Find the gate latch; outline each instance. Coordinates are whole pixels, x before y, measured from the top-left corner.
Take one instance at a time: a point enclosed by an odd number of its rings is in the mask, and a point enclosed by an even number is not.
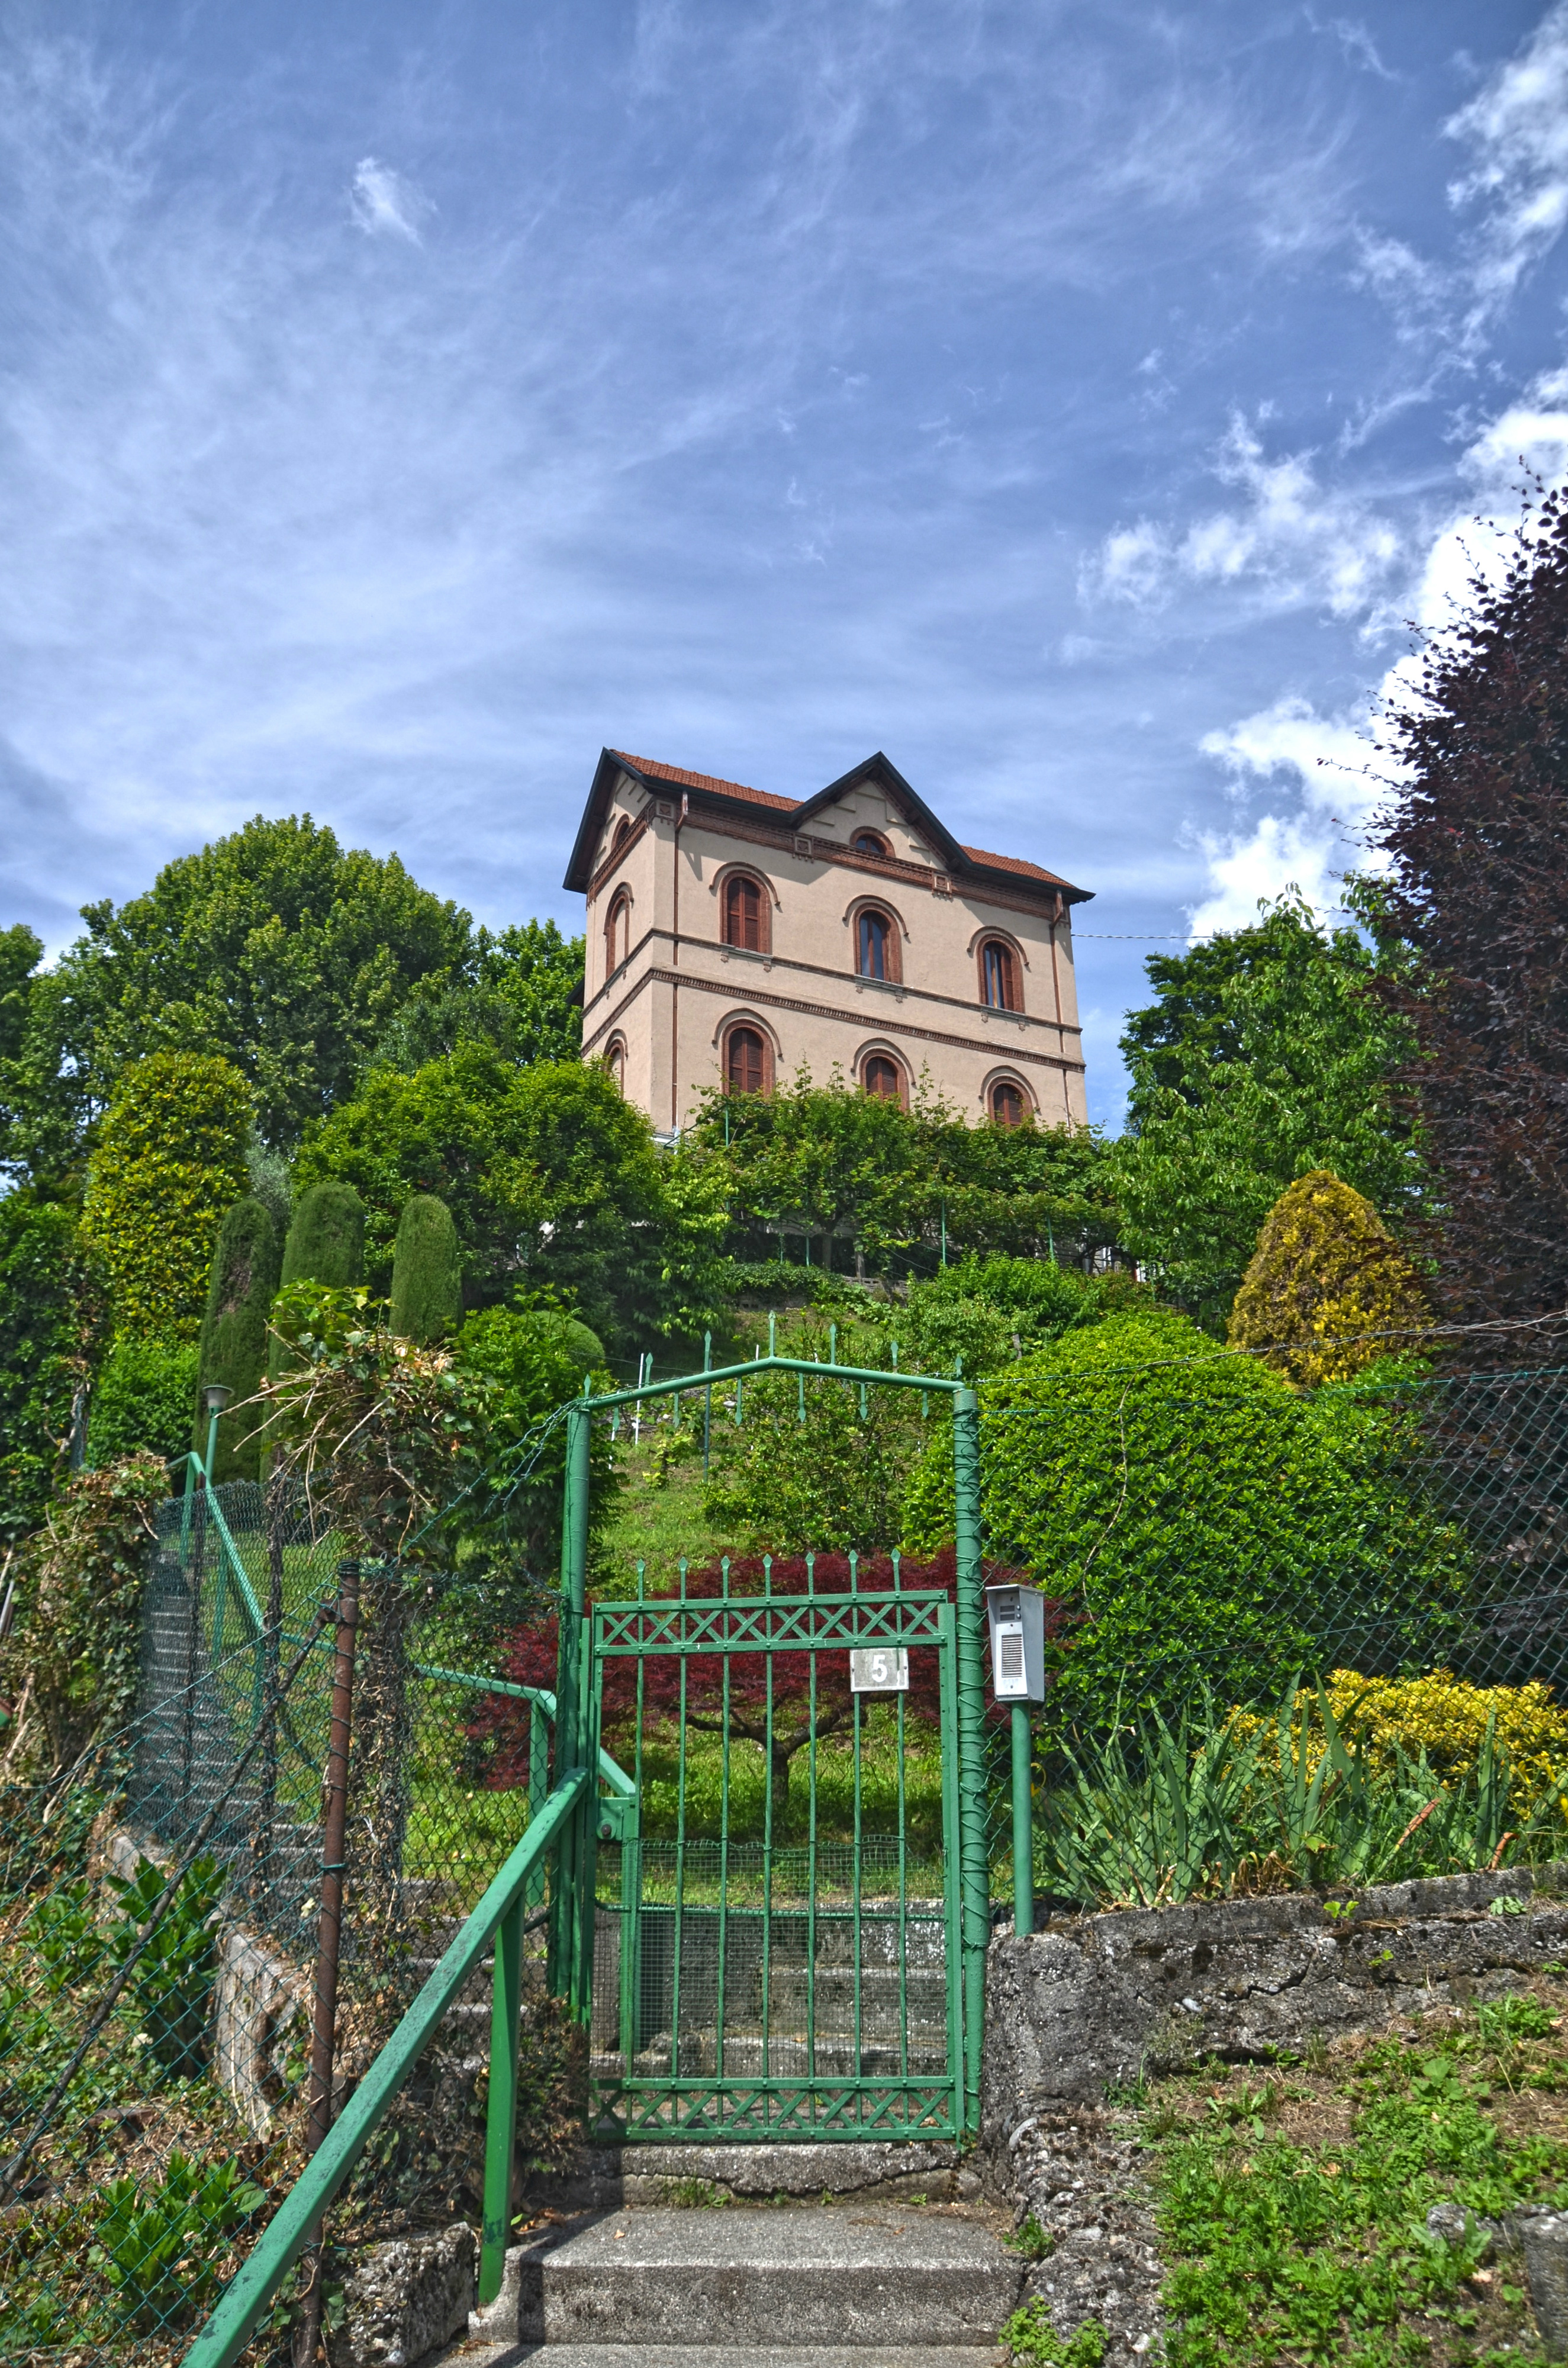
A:
[[[626,1795],[607,1795],[598,1802],[597,1837],[602,1841],[622,1843],[638,1839],[640,1830],[639,1815],[640,1804],[636,1797]]]

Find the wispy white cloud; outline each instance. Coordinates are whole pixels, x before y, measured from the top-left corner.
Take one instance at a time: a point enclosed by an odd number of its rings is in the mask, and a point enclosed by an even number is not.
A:
[[[356,224],[369,236],[392,234],[415,245],[420,244],[420,222],[435,210],[431,202],[415,186],[393,169],[367,155],[356,166],[349,190],[350,210]]]
[[[1165,607],[1190,586],[1242,587],[1268,607],[1318,604],[1338,618],[1358,615],[1392,577],[1405,556],[1401,531],[1366,495],[1324,483],[1311,450],[1269,457],[1256,427],[1236,415],[1211,461],[1212,475],[1239,496],[1232,505],[1203,513],[1178,529],[1145,519],[1114,529],[1082,568],[1080,582],[1085,599],[1107,598],[1150,609]]]
[[[1470,146],[1474,162],[1450,187],[1451,202],[1477,216],[1471,278],[1480,307],[1488,312],[1510,297],[1522,276],[1560,236],[1568,219],[1568,0],[1556,0],[1525,44],[1444,127],[1449,136]]]
[[[1197,835],[1209,877],[1205,894],[1191,910],[1194,929],[1231,928],[1254,917],[1257,901],[1293,885],[1322,909],[1336,903],[1338,876],[1369,861],[1361,834],[1387,792],[1392,766],[1373,745],[1373,719],[1406,691],[1419,666],[1418,654],[1405,654],[1385,671],[1355,712],[1324,714],[1301,695],[1289,695],[1200,739],[1201,752],[1223,767],[1234,794],[1267,790],[1271,807],[1239,832],[1210,829]],[[1546,373],[1472,440],[1462,461],[1471,499],[1416,554],[1403,587],[1408,618],[1422,634],[1440,632],[1468,608],[1479,584],[1500,581],[1514,544],[1506,526],[1477,511],[1513,508],[1521,468],[1552,484],[1568,478],[1568,370]]]

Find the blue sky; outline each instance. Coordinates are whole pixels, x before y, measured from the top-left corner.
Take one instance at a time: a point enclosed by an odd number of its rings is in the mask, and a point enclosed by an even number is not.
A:
[[[1153,935],[1233,922],[1291,879],[1328,904],[1371,795],[1358,734],[1415,616],[1435,620],[1517,499],[1519,455],[1553,478],[1568,455],[1562,226],[1568,219],[1568,1],[1402,0],[1348,14],[1257,0],[659,0],[410,6],[400,1],[0,6],[0,923],[25,918],[58,949],[87,898],[132,894],[164,860],[260,812],[310,811],[495,924],[538,912],[577,919],[559,881],[601,743],[802,796],[880,746],[964,838],[1041,860],[1097,893],[1078,918],[1093,1110],[1117,1118],[1116,1035]]]

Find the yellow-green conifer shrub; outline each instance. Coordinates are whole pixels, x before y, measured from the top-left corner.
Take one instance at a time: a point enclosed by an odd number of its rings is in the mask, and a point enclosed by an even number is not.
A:
[[[200,1328],[217,1228],[223,1212],[248,1188],[244,1154],[252,1120],[252,1090],[237,1069],[220,1056],[162,1051],[131,1064],[124,1072],[88,1164],[82,1231],[99,1253],[110,1281],[117,1335],[194,1340]]]
[[[1325,1168],[1300,1177],[1281,1194],[1266,1220],[1229,1319],[1228,1338],[1234,1348],[1265,1351],[1272,1364],[1302,1387],[1346,1380],[1402,1345],[1397,1339],[1365,1337],[1409,1331],[1428,1319],[1418,1279],[1370,1202]]]

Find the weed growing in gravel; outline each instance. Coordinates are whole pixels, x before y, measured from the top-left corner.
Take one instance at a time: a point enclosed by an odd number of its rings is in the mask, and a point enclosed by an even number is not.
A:
[[[1299,2368],[1329,2362],[1349,2368],[1482,2368],[1506,2361],[1510,2368],[1541,2358],[1517,2254],[1485,2266],[1486,2232],[1478,2225],[1527,2203],[1562,2208],[1568,2201],[1568,2059],[1561,1999],[1528,1994],[1458,2014],[1446,2009],[1374,2043],[1296,2062],[1289,2082],[1210,2066],[1198,2075],[1160,2084],[1142,2117],[1142,2138],[1158,2154],[1157,2212],[1170,2271],[1165,2293],[1169,2368]],[[1449,2242],[1427,2230],[1428,2210],[1448,2200],[1472,2215],[1463,2242]]]
[[[1048,2258],[1054,2249],[1054,2238],[1040,2224],[1035,2214],[1030,2212],[1011,2235],[1004,2237],[1003,2242],[1018,2254],[1027,2263],[1037,2263]]]
[[[1002,2329],[1002,2341],[1014,2363],[1028,2363],[1028,2368],[1103,2368],[1108,2339],[1104,2327],[1098,2320],[1086,2319],[1067,2338],[1056,2335],[1042,2299],[1036,2297],[1014,2314]]]

